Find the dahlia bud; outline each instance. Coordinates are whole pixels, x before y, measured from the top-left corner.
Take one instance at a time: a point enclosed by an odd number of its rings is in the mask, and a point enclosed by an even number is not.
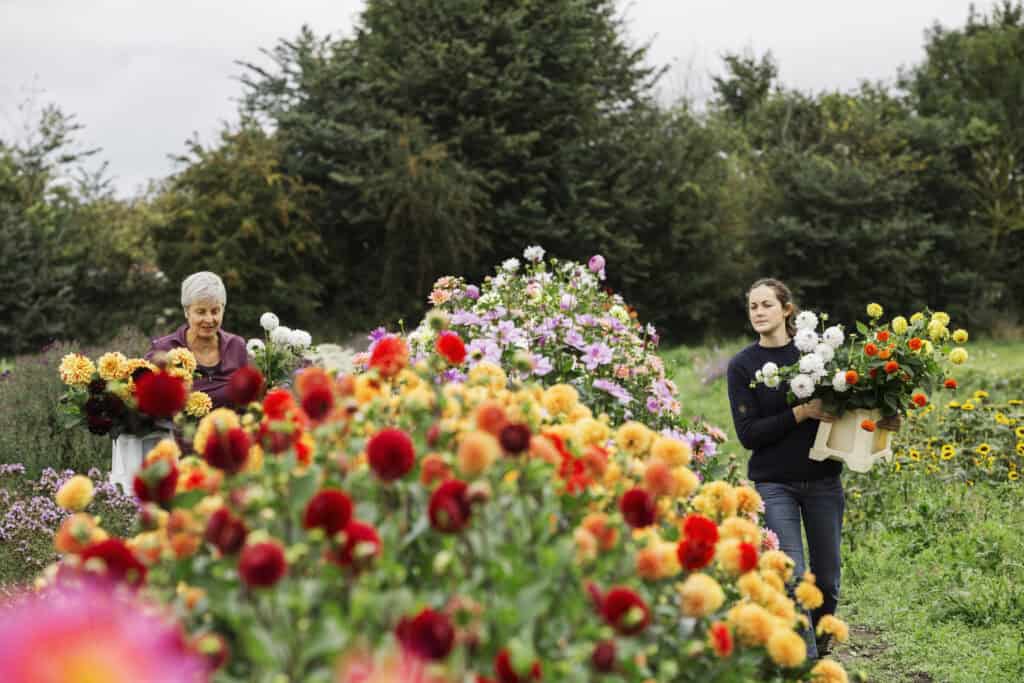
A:
[[[492,498],[492,489],[489,482],[485,481],[475,481],[468,486],[467,491],[467,498],[470,504],[484,503],[488,501]]]
[[[429,328],[437,332],[448,329],[450,322],[450,317],[446,312],[440,309],[434,308],[426,314],[426,321],[429,327]]]

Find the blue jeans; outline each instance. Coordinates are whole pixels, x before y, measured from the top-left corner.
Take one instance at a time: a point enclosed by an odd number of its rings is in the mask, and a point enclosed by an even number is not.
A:
[[[824,604],[810,613],[811,628],[803,632],[809,658],[818,658],[814,630],[820,617],[835,612],[839,598],[841,567],[840,553],[842,522],[845,505],[845,499],[840,476],[811,481],[775,482],[756,482],[755,487],[765,503],[765,525],[779,536],[781,550],[795,561],[794,582],[799,581],[807,566],[804,555],[801,527],[806,531],[810,571],[816,576],[816,584],[824,596]]]

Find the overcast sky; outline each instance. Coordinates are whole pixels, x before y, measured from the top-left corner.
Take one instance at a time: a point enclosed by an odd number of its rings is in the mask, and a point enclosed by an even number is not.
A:
[[[240,89],[236,60],[258,60],[260,47],[271,47],[280,37],[293,37],[304,23],[317,33],[348,34],[363,3],[357,0],[0,0],[0,138],[10,139],[25,123],[17,105],[32,95],[38,103],[55,103],[86,127],[79,137],[86,146],[101,147],[121,194],[129,195],[151,178],[164,176],[174,168],[167,155],[184,152],[184,141],[196,132],[203,141],[213,140],[223,121],[232,121]],[[812,91],[854,88],[862,79],[891,80],[899,67],[921,60],[924,30],[937,20],[949,27],[964,24],[970,0],[634,0],[620,3],[635,42],[651,41],[650,62],[673,67],[661,84],[665,100],[685,94],[701,99],[708,95],[709,75],[720,69],[720,55],[727,50],[773,51],[779,63],[781,79],[786,85]]]

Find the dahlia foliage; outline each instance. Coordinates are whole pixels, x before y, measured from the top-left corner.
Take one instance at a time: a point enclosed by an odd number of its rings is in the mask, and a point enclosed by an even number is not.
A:
[[[366,373],[335,376],[313,366],[298,373],[293,390],[273,389],[242,414],[220,409],[203,418],[192,436],[196,456],[187,473],[174,444],[166,441],[150,453],[135,489],[143,501],[136,534],[126,540],[107,536],[85,508],[59,542],[63,560],[40,580],[55,587],[90,579],[161,602],[173,611],[189,631],[184,650],[200,652],[218,680],[401,681],[608,681],[811,680],[820,673],[841,681],[842,669],[830,661],[811,666],[796,627],[821,597],[812,576],[792,577],[792,562],[778,550],[767,550],[756,517],[762,503],[753,488],[697,478],[690,442],[641,423],[600,415],[586,402],[600,395],[591,384],[539,386],[525,369],[512,374],[486,359],[472,361],[459,331],[445,328],[432,346],[411,353],[403,339],[389,336],[375,347]],[[462,382],[437,383],[436,376],[453,371],[464,374]],[[822,626],[842,638],[846,628],[834,618]],[[793,580],[799,605],[786,595],[786,582]]]
[[[60,400],[62,423],[65,428],[84,426],[92,433],[116,438],[122,433],[144,436],[155,430],[157,420],[168,420],[180,416],[197,420],[207,414],[213,406],[210,397],[201,391],[190,391],[196,367],[196,360],[189,350],[177,347],[151,362],[141,358],[128,358],[120,352],[105,353],[94,362],[82,354],[68,354],[60,361],[59,372],[67,390]]]
[[[788,383],[788,397],[793,401],[821,397],[827,408],[839,415],[847,409],[876,409],[886,416],[901,414],[929,405],[931,391],[943,388],[956,388],[956,380],[948,376],[947,364],[960,365],[968,360],[968,352],[962,345],[968,341],[968,331],[961,329],[949,332],[949,315],[941,312],[917,312],[907,319],[900,315],[887,322],[882,320],[884,311],[878,303],[867,305],[869,323],[856,322],[856,332],[847,333],[840,324],[824,328],[828,317],[806,310],[797,315],[794,342],[802,354],[798,363],[780,368],[769,362],[757,373],[756,381],[778,388],[784,381]],[[864,424],[865,429],[874,430],[874,424]]]

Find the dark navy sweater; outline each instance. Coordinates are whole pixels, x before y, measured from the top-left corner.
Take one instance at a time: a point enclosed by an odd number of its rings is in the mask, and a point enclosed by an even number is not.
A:
[[[736,432],[742,445],[753,452],[748,465],[748,477],[755,482],[784,482],[817,480],[841,474],[842,463],[834,460],[814,461],[809,459],[809,451],[814,442],[819,422],[811,418],[798,424],[786,399],[788,387],[785,383],[774,389],[759,383],[755,388],[749,387],[757,372],[769,360],[781,367],[799,361],[800,353],[792,342],[784,346],[775,348],[762,347],[756,342],[745,348],[732,358],[728,367],[728,393]]]

